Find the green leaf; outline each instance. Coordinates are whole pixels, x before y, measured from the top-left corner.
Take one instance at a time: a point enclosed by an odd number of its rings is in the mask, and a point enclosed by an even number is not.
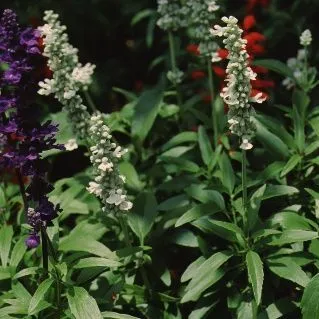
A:
[[[192,224],[196,227],[200,229],[204,232],[210,234],[215,234],[215,235],[227,240],[231,242],[235,242],[239,244],[243,247],[245,246],[244,234],[243,233],[241,229],[236,225],[226,222],[214,220],[210,220],[206,218],[202,218],[198,220],[193,222]]]
[[[134,202],[133,210],[128,215],[128,221],[129,225],[140,241],[142,246],[145,238],[150,231],[157,215],[157,202],[154,194],[149,192],[145,192],[138,195]]]
[[[256,125],[257,130],[256,135],[257,138],[269,152],[271,154],[275,157],[281,159],[285,159],[287,158],[289,154],[289,150],[287,145],[276,135],[270,132],[261,122],[256,119],[253,120]]]
[[[294,104],[292,111],[292,115],[294,126],[295,139],[299,152],[303,152],[305,144],[305,134],[304,129],[305,124],[304,123],[304,119],[300,112]]]
[[[283,231],[280,237],[275,239],[268,243],[269,245],[276,246],[280,246],[297,242],[302,242],[318,238],[319,237],[318,232],[313,231],[299,230],[286,230],[284,231]]]
[[[142,20],[146,18],[147,18],[155,13],[155,11],[151,9],[145,9],[141,11],[140,11],[135,15],[134,16],[131,21],[131,25],[133,26]]]
[[[306,156],[309,155],[315,151],[319,148],[319,140],[315,141],[310,144],[306,147],[304,152]]]
[[[205,262],[205,258],[202,256],[199,257],[199,258],[194,261],[194,262],[190,264],[184,272],[181,278],[181,282],[185,282],[188,281],[194,277],[197,272],[198,268]]]
[[[37,313],[41,310],[43,310],[43,305],[47,306],[47,304],[44,300],[44,296],[51,286],[53,284],[54,280],[50,278],[44,280],[38,287],[31,299],[29,304],[28,313],[29,315],[33,315]]]
[[[184,195],[186,194],[182,194],[180,195],[174,196],[166,200],[158,205],[158,210],[161,211],[167,211],[178,208],[183,207],[189,204],[189,201],[188,196]]]
[[[21,260],[22,260],[27,249],[25,242],[25,237],[21,237],[15,245],[12,251],[10,259],[10,266],[17,267]]]
[[[195,199],[204,204],[209,203],[215,203],[219,206],[221,210],[225,210],[225,203],[222,194],[215,190],[206,189],[206,185],[202,184],[193,184],[184,190],[191,197]]]
[[[210,140],[206,132],[206,130],[203,126],[199,126],[198,133],[198,138],[199,146],[201,153],[202,159],[207,167],[212,160],[213,158],[213,151]]]
[[[263,312],[258,315],[258,319],[276,319],[281,318],[286,314],[293,312],[295,312],[297,307],[292,301],[283,298],[283,299],[278,300],[268,306]]]
[[[135,107],[135,111],[134,116],[132,122],[132,134],[133,138],[137,139],[139,144],[142,145],[149,132],[151,129],[159,111],[161,102],[163,97],[163,84],[161,81],[155,88],[144,92],[139,98]]]
[[[251,197],[248,208],[248,221],[249,229],[252,230],[256,223],[258,219],[258,214],[263,197],[267,186],[265,184],[259,188]]]
[[[4,225],[3,225],[0,230],[0,257],[2,266],[6,267],[5,266],[7,265],[10,251],[13,234],[13,230],[12,226]]]
[[[68,302],[71,312],[76,319],[102,319],[103,317],[94,298],[92,298],[84,288],[80,287],[73,287],[68,290],[67,295]]]
[[[289,160],[284,167],[281,173],[280,177],[284,177],[286,175],[291,171],[301,162],[302,158],[299,154],[294,154]]]
[[[87,257],[89,258],[84,258],[79,260],[74,267],[75,268],[81,268],[100,267],[105,267],[110,268],[117,267],[121,266],[121,263],[115,260],[103,258],[93,257]]]
[[[12,290],[15,296],[19,301],[19,303],[23,304],[23,306],[25,309],[25,314],[27,314],[29,305],[32,298],[31,294],[28,291],[19,281],[15,281],[12,285]]]
[[[315,132],[318,137],[319,135],[319,116],[315,117],[309,120],[309,123]]]
[[[239,307],[237,310],[237,319],[251,319],[256,318],[257,312],[257,306],[255,300],[250,300],[252,301],[243,301],[241,302]]]
[[[287,195],[292,195],[300,192],[299,191],[297,188],[291,186],[281,185],[272,185],[268,184],[265,192],[263,198],[263,200],[269,199],[275,197]]]
[[[116,260],[117,258],[115,253],[110,250],[110,249],[100,242],[86,235],[81,237],[75,238],[75,236],[69,236],[62,240],[61,241],[59,246],[59,250],[62,251],[81,251],[90,253],[96,255],[100,257],[104,257],[109,259]]]
[[[196,132],[192,132],[186,131],[188,132],[182,132],[173,137],[167,142],[163,145],[161,149],[163,152],[173,147],[184,143],[195,142],[197,141],[197,134]]]
[[[225,152],[223,153],[222,153],[219,159],[219,166],[221,170],[222,179],[222,183],[228,190],[229,194],[232,194],[235,184],[235,175],[232,167],[231,162],[229,158],[226,154]]]
[[[303,317],[303,319],[319,319],[319,306],[318,302],[319,298],[319,274],[316,274],[307,285],[305,288],[301,302],[300,306],[301,306]]]
[[[254,60],[253,65],[264,67],[277,73],[286,77],[288,77],[293,78],[293,74],[290,68],[284,63],[280,61],[273,59],[257,59],[259,60]]]
[[[102,316],[103,318],[112,319],[139,319],[141,318],[134,317],[129,315],[123,314],[107,311],[106,312],[102,312]]]
[[[196,301],[200,296],[203,292],[219,280],[224,275],[224,271],[219,268],[232,256],[232,253],[228,251],[223,252],[218,252],[213,255],[209,258],[198,268],[193,278],[185,289],[185,293],[186,292],[181,301],[183,303],[190,301]]]
[[[189,247],[198,247],[198,242],[197,238],[194,234],[194,233],[186,229],[177,229],[169,239],[169,242],[172,243],[182,246]]]
[[[124,161],[119,164],[119,168],[120,172],[125,178],[127,187],[133,190],[137,191],[141,191],[143,188],[143,184],[140,180],[136,170],[134,166],[129,162],[125,161]]]
[[[191,161],[181,157],[162,156],[160,156],[160,159],[169,164],[173,164],[177,166],[180,170],[192,173],[197,173],[200,169],[200,167],[195,163]]]
[[[252,286],[254,295],[257,305],[259,305],[261,300],[262,294],[262,290],[264,277],[263,264],[259,256],[256,252],[252,251],[249,251],[246,255],[246,262],[248,273],[249,280]]]
[[[207,203],[205,204],[201,204],[194,207],[185,212],[175,223],[175,227],[179,227],[187,223],[189,223],[197,219],[206,215],[212,215],[221,210],[219,206],[213,203]]]
[[[278,276],[288,280],[294,282],[303,287],[304,287],[308,284],[310,280],[309,278],[299,265],[295,262],[294,262],[292,258],[286,257],[281,257],[277,258],[274,258],[268,259],[268,265],[270,270]]]
[[[284,229],[307,230],[313,230],[309,223],[309,220],[304,217],[299,215],[296,213],[288,211],[283,211],[285,212],[281,212],[277,213],[273,216],[267,221],[267,225],[269,228],[273,228],[279,225]]]

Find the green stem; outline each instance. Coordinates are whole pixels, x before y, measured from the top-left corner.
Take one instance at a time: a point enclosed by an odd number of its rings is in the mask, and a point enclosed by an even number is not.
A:
[[[248,232],[248,225],[247,206],[247,165],[246,150],[243,149],[242,152],[242,194],[243,204],[244,222],[244,229],[247,234]]]
[[[126,221],[125,221],[123,216],[119,216],[118,220],[119,220],[120,225],[124,234],[124,239],[127,246],[127,247],[132,248],[132,245],[129,238],[129,235],[127,226]],[[139,269],[142,279],[147,290],[151,295],[152,292],[151,285],[149,281],[144,267],[142,265]]]
[[[178,71],[176,58],[175,43],[173,33],[169,31],[168,34],[169,43],[170,55],[171,66],[172,70],[175,74],[176,71]],[[175,86],[177,98],[177,103],[181,110],[182,103],[182,99],[178,83],[174,83]]]
[[[218,137],[219,133],[218,130],[217,115],[214,104],[214,85],[213,78],[212,67],[211,63],[210,58],[207,58],[207,65],[208,77],[209,91],[211,98],[211,105],[213,121],[214,131],[214,143],[215,149],[218,145]]]
[[[84,95],[89,106],[94,113],[97,112],[97,107],[96,107],[94,102],[89,93],[87,90],[82,91],[84,92]]]

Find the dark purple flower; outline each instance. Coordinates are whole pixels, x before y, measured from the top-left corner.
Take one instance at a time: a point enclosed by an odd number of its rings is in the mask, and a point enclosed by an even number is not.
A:
[[[56,215],[59,210],[48,199],[47,195],[53,188],[45,179],[48,167],[48,162],[41,158],[41,153],[54,148],[63,149],[62,145],[56,145],[55,135],[58,127],[48,122],[41,124],[38,106],[34,102],[38,87],[38,83],[41,79],[39,70],[44,66],[45,59],[41,56],[41,51],[39,43],[40,35],[39,31],[29,27],[24,29],[18,26],[16,14],[8,9],[3,12],[0,23],[0,133],[4,138],[5,143],[0,152],[0,170],[14,170],[20,176],[20,183],[28,175],[30,182],[25,191],[27,219],[32,228],[32,232],[26,241],[27,247],[36,247],[40,241],[38,234],[41,228],[46,226]],[[9,115],[5,112],[10,109]]]

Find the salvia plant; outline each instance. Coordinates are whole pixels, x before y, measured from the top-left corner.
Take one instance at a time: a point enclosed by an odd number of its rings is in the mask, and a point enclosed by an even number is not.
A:
[[[145,0],[105,3],[101,1],[69,3],[63,7],[50,0],[27,5],[22,0],[15,0],[7,5],[15,9],[0,10],[0,226],[0,318],[49,319],[208,319],[217,317],[242,319],[319,318],[319,223],[319,127],[316,25],[317,1],[292,1],[288,4],[274,0],[219,1],[207,0],[158,0],[152,5]],[[69,4],[75,5],[71,16]]]

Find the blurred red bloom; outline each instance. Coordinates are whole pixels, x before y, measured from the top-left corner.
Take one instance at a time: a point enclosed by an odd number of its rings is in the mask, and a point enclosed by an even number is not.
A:
[[[224,79],[226,75],[226,73],[225,69],[219,66],[214,66],[216,65],[212,66],[212,68],[216,75],[221,78]]]
[[[246,31],[250,30],[250,29],[256,25],[256,20],[254,16],[253,15],[249,15],[245,17],[243,23],[243,29]]]
[[[263,88],[267,88],[274,87],[275,84],[274,81],[269,80],[265,80],[257,79],[251,82],[253,88],[259,89],[258,88],[262,89]]]
[[[191,77],[194,81],[195,80],[201,79],[205,77],[207,75],[202,71],[198,70],[194,70],[193,72],[192,70]]]
[[[202,96],[202,100],[206,103],[210,103],[212,100],[212,96],[208,94]]]
[[[218,56],[222,59],[226,59],[228,55],[228,50],[224,49],[219,49],[217,52]]]
[[[198,45],[194,44],[190,44],[186,47],[186,51],[191,54],[198,55],[200,54],[198,47]]]

